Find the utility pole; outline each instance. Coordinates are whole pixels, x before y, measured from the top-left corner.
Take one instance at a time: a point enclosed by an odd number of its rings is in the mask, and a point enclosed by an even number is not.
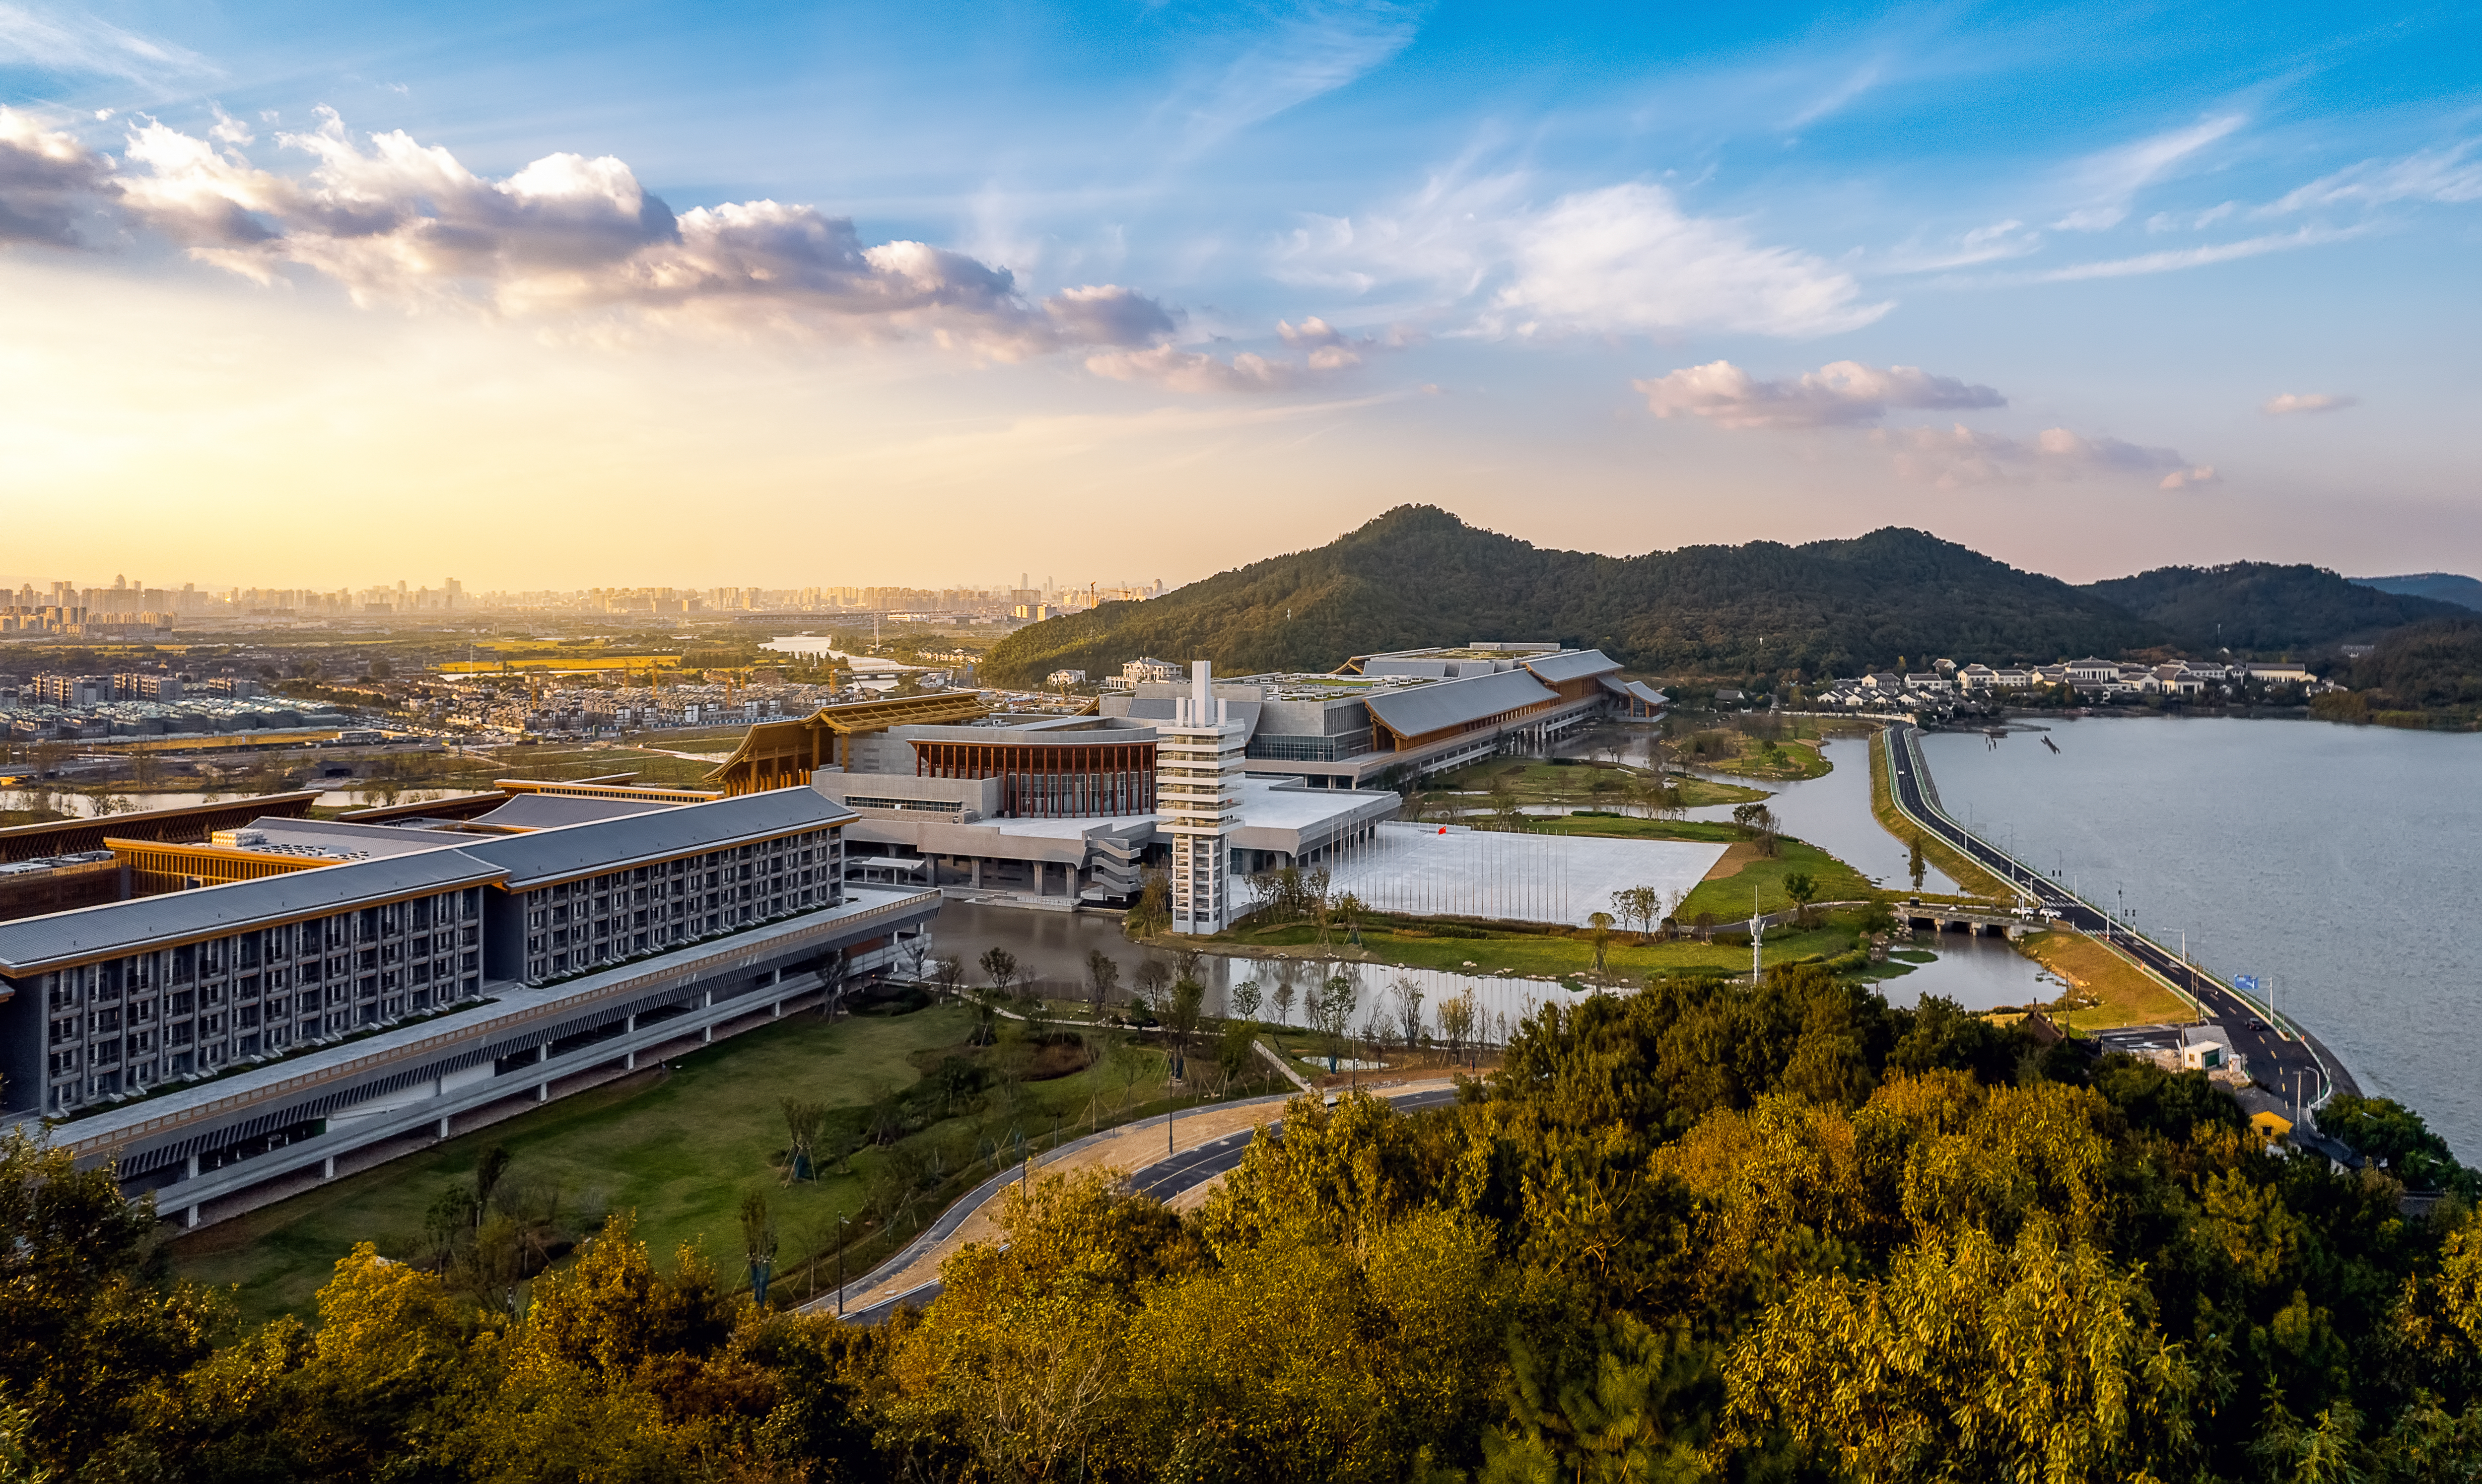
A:
[[[845,1312],[845,1229],[850,1221],[848,1217],[838,1216],[837,1275],[837,1312],[839,1319],[843,1318]]]

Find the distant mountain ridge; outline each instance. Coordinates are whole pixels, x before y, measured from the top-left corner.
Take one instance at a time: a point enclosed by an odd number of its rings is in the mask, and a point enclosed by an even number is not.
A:
[[[2469,576],[2442,572],[2355,578],[2347,579],[2355,584],[2387,593],[2426,598],[2482,612],[2482,581]]]
[[[2164,568],[2081,587],[2018,569],[1924,532],[1889,526],[1851,540],[1694,546],[1626,558],[1545,548],[1470,525],[1436,506],[1400,506],[1323,546],[1269,558],[1198,581],[1148,602],[1119,602],[1032,624],[1000,641],[983,666],[990,680],[1028,685],[1062,668],[1107,676],[1140,654],[1180,661],[1207,657],[1224,673],[1332,670],[1355,654],[1497,639],[1537,639],[1602,649],[1634,669],[1683,676],[1832,676],[1945,657],[1994,664],[2049,663],[2089,653],[2116,655],[2148,649],[2302,654],[2466,610],[2426,596],[2390,593],[2312,566],[2243,563],[2208,568]]]
[[[1400,506],[1327,545],[1227,570],[1147,602],[1115,603],[1029,625],[996,645],[984,666],[991,679],[1029,684],[1063,667],[1106,675],[1142,653],[1174,659],[1209,658],[1226,673],[1332,669],[1358,653],[1493,639],[1550,639],[1601,648],[1632,667],[1667,673],[1726,676],[1799,670],[1813,676],[1948,654],[2003,662],[2049,661],[2087,651],[2112,652],[2163,641],[2160,627],[2055,578],[2023,571],[1923,532],[1888,527],[1852,540],[1695,546],[1627,558],[1545,548],[1469,525],[1435,506]]]
[[[2373,639],[2388,630],[2430,619],[2461,616],[2456,605],[2378,589],[2314,566],[2240,562],[2214,567],[2167,567],[2088,585],[2083,589],[2166,629],[2173,645],[2202,652],[2303,651],[2348,640]]]

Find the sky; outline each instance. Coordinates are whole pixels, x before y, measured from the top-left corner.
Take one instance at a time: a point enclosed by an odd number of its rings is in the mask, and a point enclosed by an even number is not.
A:
[[[1695,543],[1820,540],[1907,524],[2077,582],[2175,563],[2305,560],[2358,574],[2482,570],[2482,11],[2469,5],[1529,7],[1396,4],[421,5],[0,2],[0,578],[333,587],[401,580],[494,588],[1185,580],[1328,540],[1400,503],[1426,502],[1539,544],[1627,554]]]

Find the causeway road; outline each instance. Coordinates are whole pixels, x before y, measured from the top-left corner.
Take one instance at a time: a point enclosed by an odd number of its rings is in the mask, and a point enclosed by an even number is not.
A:
[[[2350,1073],[2313,1037],[2242,997],[2230,987],[2153,941],[2128,930],[2057,882],[1969,833],[1936,804],[1915,741],[1917,729],[1901,723],[1887,729],[1890,783],[1898,807],[1914,822],[1995,876],[2013,883],[2031,904],[2055,915],[2061,922],[2102,940],[2191,996],[2244,1058],[2250,1076],[2279,1100],[2289,1101],[2298,1088],[2305,1102],[2315,1103],[2331,1092],[2359,1093]],[[2165,1045],[2174,1044],[2167,1027]]]

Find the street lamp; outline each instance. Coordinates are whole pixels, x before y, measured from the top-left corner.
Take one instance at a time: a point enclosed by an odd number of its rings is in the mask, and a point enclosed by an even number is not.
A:
[[[845,1229],[849,1222],[849,1217],[838,1216],[837,1275],[837,1314],[841,1321],[845,1312]]]

